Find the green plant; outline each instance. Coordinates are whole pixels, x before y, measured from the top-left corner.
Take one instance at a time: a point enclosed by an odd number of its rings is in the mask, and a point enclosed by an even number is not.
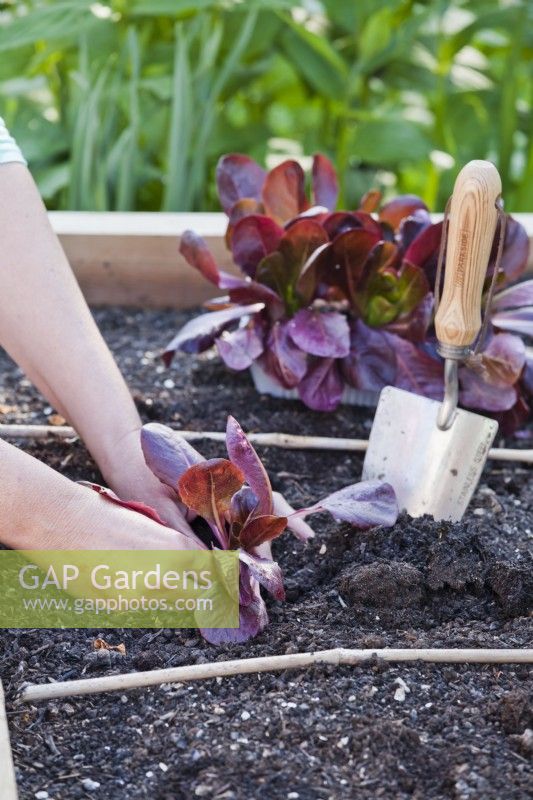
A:
[[[374,184],[387,193],[416,193],[432,208],[444,208],[457,167],[475,157],[494,160],[502,176],[507,209],[526,210],[533,205],[533,161],[530,64],[533,6],[525,0],[505,4],[498,0],[218,0],[28,0],[24,3],[0,2],[0,111],[25,151],[50,208],[169,210],[205,210],[217,207],[211,180],[217,159],[222,152],[241,151],[261,160],[327,151],[339,168],[341,204],[350,208]]]

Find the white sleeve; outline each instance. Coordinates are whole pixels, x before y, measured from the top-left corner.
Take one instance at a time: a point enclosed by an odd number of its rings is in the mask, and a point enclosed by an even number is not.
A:
[[[0,164],[11,162],[19,162],[25,164],[27,163],[14,139],[10,135],[5,125],[4,121],[0,116]]]

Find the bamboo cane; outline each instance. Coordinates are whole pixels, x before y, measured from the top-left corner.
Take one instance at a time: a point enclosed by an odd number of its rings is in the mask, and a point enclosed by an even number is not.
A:
[[[27,685],[21,695],[21,702],[31,702],[106,692],[143,688],[168,683],[183,682],[308,667],[315,664],[346,665],[360,664],[375,657],[390,662],[407,662],[422,661],[431,663],[490,664],[533,663],[533,649],[399,649],[389,648],[373,650],[336,648],[331,650],[233,660],[191,665],[143,672],[123,674],[38,685]]]
[[[282,449],[325,450],[351,452],[365,452],[368,447],[368,441],[363,439],[298,435],[274,432],[268,433],[251,433],[247,435],[252,444],[263,446],[277,447]],[[65,426],[0,424],[0,438],[13,439],[29,439],[42,440],[50,438],[69,440],[77,438],[77,432],[71,427]],[[492,448],[489,452],[489,459],[501,461],[515,461],[533,464],[533,449],[518,449]],[[225,432],[179,430],[180,435],[186,440],[192,442],[207,440],[225,442]]]
[[[0,766],[1,774],[0,781],[2,788],[0,793],[2,800],[17,800],[18,796],[16,781],[7,720],[3,687],[0,680]]]

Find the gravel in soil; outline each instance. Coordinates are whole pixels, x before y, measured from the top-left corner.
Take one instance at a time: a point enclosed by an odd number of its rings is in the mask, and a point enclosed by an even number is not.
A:
[[[287,602],[269,604],[270,626],[250,644],[212,649],[192,631],[154,630],[1,631],[0,674],[8,695],[8,710],[21,799],[64,800],[93,797],[163,800],[202,797],[223,800],[332,800],[338,798],[453,798],[457,800],[531,797],[533,738],[531,669],[526,666],[386,665],[377,661],[361,667],[317,667],[301,671],[240,677],[45,703],[28,707],[16,705],[16,693],[24,682],[44,682],[232,658],[338,647],[531,647],[533,486],[524,466],[490,462],[462,524],[453,525],[402,516],[394,528],[361,534],[324,516],[315,518],[316,539],[305,545],[285,534],[273,549],[286,577]],[[222,430],[229,412],[248,430],[366,437],[371,426],[372,411],[343,407],[330,416],[312,412],[299,404],[257,396],[247,374],[230,375],[216,358],[178,356],[171,370],[164,370],[157,359],[160,350],[186,314],[109,309],[95,311],[98,322],[130,385],[143,418],[192,429]],[[362,461],[355,455],[260,448],[273,483],[296,507],[307,504],[359,478]],[[54,413],[5,355],[1,357],[0,421],[42,423]],[[21,447],[73,479],[101,480],[82,444],[22,442]],[[92,648],[98,635],[113,644],[124,643],[126,653]],[[208,457],[224,455],[223,446],[207,441],[198,447]]]

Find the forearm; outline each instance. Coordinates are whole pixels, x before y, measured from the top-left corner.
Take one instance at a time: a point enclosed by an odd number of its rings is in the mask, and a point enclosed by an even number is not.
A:
[[[0,541],[12,549],[188,549],[196,545],[191,539],[173,530],[164,527],[137,513],[114,504],[89,489],[69,480],[22,451],[0,440]]]
[[[24,165],[17,163],[0,164],[0,342],[53,406],[75,427],[97,463],[106,483],[124,500],[143,500],[155,508],[165,522],[188,535],[186,546],[196,542],[170,490],[159,482],[145,464],[141,448],[139,430],[141,423],[129,390],[91,315],[56,236],[52,230],[45,210],[30,174]],[[74,505],[78,501],[100,508],[103,500],[96,498],[87,499],[87,491],[67,482],[64,486]]]
[[[18,363],[47,399],[76,429],[85,442],[109,483],[114,469],[113,454],[120,452],[120,441],[140,427],[140,421],[128,389],[93,320],[59,243],[50,226],[44,207],[28,170],[22,164],[5,164],[0,167],[0,228],[2,235],[0,258],[2,289],[0,296],[0,343]]]

